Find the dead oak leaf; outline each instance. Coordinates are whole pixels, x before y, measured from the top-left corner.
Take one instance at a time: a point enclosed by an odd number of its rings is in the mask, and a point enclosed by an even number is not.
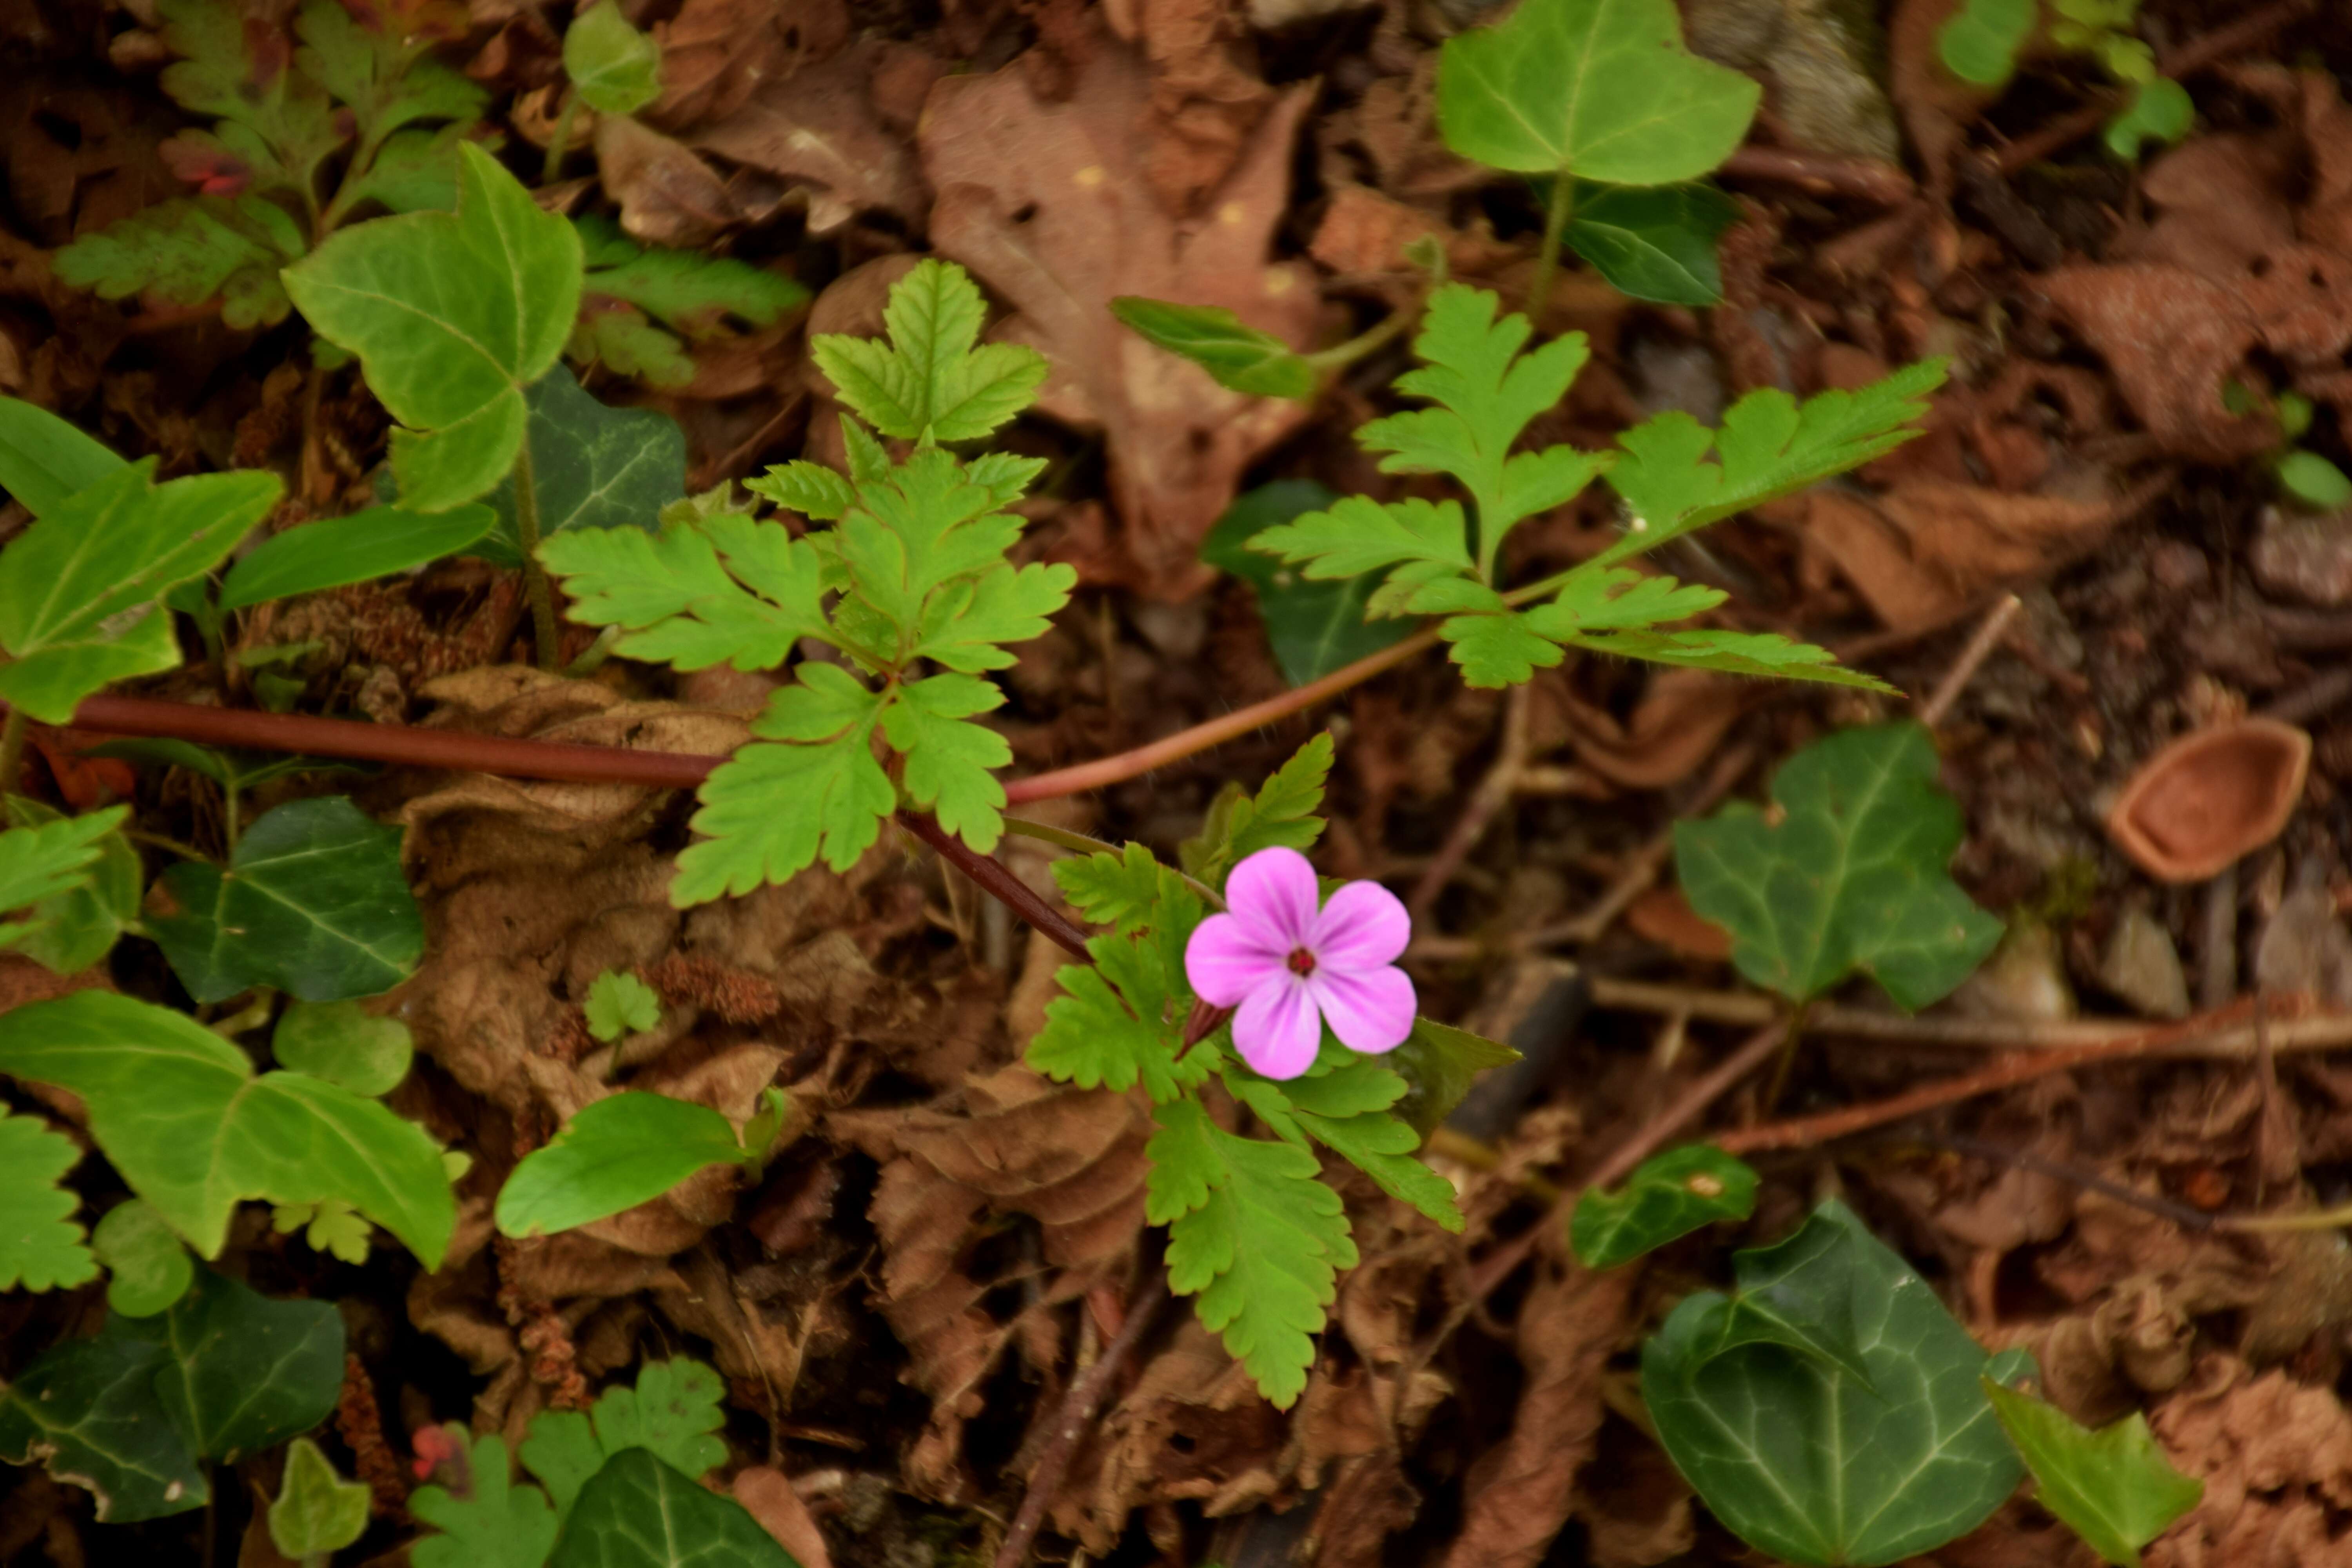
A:
[[[1155,594],[1176,597],[1200,587],[1210,574],[1196,560],[1198,543],[1232,500],[1246,466],[1303,421],[1305,410],[1286,401],[1248,398],[1219,387],[1197,366],[1156,349],[1122,328],[1108,311],[1113,297],[1137,295],[1232,310],[1244,321],[1296,346],[1306,345],[1319,309],[1311,272],[1298,264],[1267,264],[1270,239],[1287,205],[1291,146],[1313,89],[1293,89],[1276,99],[1196,221],[1172,219],[1153,195],[1149,171],[1154,122],[1150,79],[1131,50],[1105,39],[1077,69],[1066,101],[1043,102],[1022,69],[944,79],[933,89],[919,133],[923,170],[939,194],[929,226],[934,247],[969,267],[1019,310],[998,334],[1038,347],[1053,369],[1037,405],[1046,415],[1106,435],[1113,495],[1139,584]]]
[[[834,233],[862,212],[883,212],[911,226],[920,224],[923,185],[903,138],[884,128],[872,101],[872,78],[882,47],[869,42],[852,47],[784,77],[764,79],[730,113],[704,126],[690,138],[693,146],[779,178],[805,194],[810,234]]]

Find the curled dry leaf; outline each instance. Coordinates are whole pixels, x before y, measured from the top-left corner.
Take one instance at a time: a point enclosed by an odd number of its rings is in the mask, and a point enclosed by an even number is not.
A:
[[[929,229],[936,248],[968,266],[1021,312],[1000,333],[1039,348],[1053,368],[1037,406],[1051,416],[1105,434],[1124,545],[1139,583],[1160,595],[1182,595],[1210,580],[1196,548],[1233,499],[1244,467],[1301,422],[1305,410],[1286,400],[1249,398],[1218,387],[1200,367],[1153,347],[1121,326],[1108,311],[1111,299],[1128,294],[1232,310],[1247,324],[1303,348],[1319,312],[1311,270],[1296,264],[1268,265],[1268,247],[1288,197],[1291,147],[1312,89],[1287,90],[1263,117],[1229,178],[1206,199],[1199,220],[1179,223],[1150,195],[1146,174],[1152,122],[1149,76],[1129,49],[1104,38],[1079,67],[1067,101],[1044,102],[1021,68],[944,79],[934,89],[919,133],[925,173],[939,194]]]
[[[807,193],[809,233],[821,236],[835,232],[861,212],[885,212],[910,227],[921,225],[924,192],[905,140],[884,128],[872,104],[871,79],[881,47],[868,40],[785,77],[765,78],[734,110],[692,134],[691,145],[777,176]]]
[[[674,17],[653,29],[661,47],[661,96],[644,114],[649,121],[678,132],[730,116],[764,83],[782,80],[833,56],[848,39],[851,26],[845,0],[686,0]]]
[[[2278,836],[2300,801],[2313,745],[2306,731],[2271,720],[2254,718],[2209,728],[2176,741],[2145,763],[2126,784],[2105,820],[2109,837],[2137,866],[2160,880],[2178,883],[2204,880]]]
[[[2294,1568],[2340,1558],[2344,1543],[2337,1521],[2352,1506],[2352,1418],[2328,1388],[2304,1385],[2279,1371],[2253,1378],[2235,1358],[2213,1352],[2200,1363],[2195,1384],[2155,1412],[2150,1426],[2176,1462],[2206,1483],[2202,1500],[2179,1525],[2147,1549],[2147,1568]]]
[[[1711,756],[1720,740],[1758,693],[1752,683],[1703,670],[1657,669],[1650,673],[1646,689],[1630,718],[1620,721],[1608,709],[1579,700],[1563,681],[1540,679],[1534,689],[1538,707],[1556,707],[1580,763],[1613,784],[1631,789],[1661,789],[1685,779]],[[1534,723],[1539,742],[1549,725],[1540,715]]]
[[[685,249],[698,248],[713,241],[740,217],[731,195],[717,174],[690,148],[628,116],[600,116],[593,137],[600,174],[606,194],[621,206],[621,225],[628,234],[648,244]]]
[[[772,1466],[751,1466],[739,1472],[732,1482],[732,1495],[802,1568],[832,1568],[828,1546],[823,1534],[791,1480],[782,1471]]]

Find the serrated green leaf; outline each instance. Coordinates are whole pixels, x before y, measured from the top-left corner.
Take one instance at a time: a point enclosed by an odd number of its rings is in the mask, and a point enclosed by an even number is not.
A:
[[[1328,731],[1312,737],[1251,795],[1236,795],[1212,813],[1201,839],[1186,846],[1187,869],[1213,887],[1221,888],[1232,867],[1264,848],[1280,847],[1306,852],[1318,841],[1326,825],[1320,814],[1335,747]]]
[[[320,164],[347,139],[349,131],[338,124],[327,94],[310,70],[287,68],[293,50],[277,25],[257,19],[250,26],[238,9],[201,0],[158,0],[163,42],[183,59],[163,69],[161,85],[183,107],[219,119],[216,136],[188,137],[220,147],[247,167],[257,185],[309,196]]]
[[[770,327],[810,300],[809,289],[792,278],[729,257],[640,245],[607,217],[591,216],[574,220],[583,240],[586,261],[585,294],[625,302],[692,340],[715,336],[725,318],[733,317],[752,327]]]
[[[1134,296],[1120,296],[1109,301],[1112,315],[1147,342],[1200,365],[1221,385],[1245,395],[1279,397],[1310,403],[1316,395],[1318,378],[1315,367],[1280,338],[1246,325],[1230,309],[1188,305]]]
[[[459,200],[455,214],[419,211],[344,228],[281,275],[295,303],[322,337],[360,358],[370,388],[401,425],[392,435],[392,461],[404,504],[418,511],[442,511],[490,491],[511,468],[529,420],[524,390],[555,365],[577,313],[583,275],[580,241],[568,221],[539,208],[529,192],[478,145],[460,147]]]
[[[843,516],[856,499],[851,481],[834,470],[806,459],[795,459],[786,464],[771,467],[765,475],[744,481],[744,489],[815,521],[835,521]]]
[[[201,1268],[188,1289],[164,1315],[120,1321],[123,1331],[155,1341],[166,1350],[153,1383],[164,1412],[193,1454],[225,1463],[276,1445],[320,1423],[334,1408],[343,1380],[345,1334],[341,1316],[330,1301],[268,1299],[232,1279]]]
[[[1668,410],[1620,435],[1622,453],[1607,478],[1632,512],[1627,533],[1587,565],[1608,565],[1696,529],[1860,466],[1916,437],[1927,397],[1945,379],[1948,362],[1936,358],[1904,368],[1864,388],[1819,393],[1801,405],[1776,388],[1762,388],[1744,395],[1727,412],[1720,431],[1710,432],[1685,413]]]
[[[601,1394],[591,1413],[545,1412],[536,1418],[520,1450],[522,1460],[545,1484],[561,1517],[568,1515],[583,1489],[610,1458],[632,1448],[647,1451],[686,1477],[698,1478],[726,1461],[728,1449],[719,1432],[724,1424],[722,1382],[707,1364],[683,1357],[643,1364],[635,1387],[614,1386]]]
[[[538,1487],[514,1485],[506,1444],[495,1432],[471,1440],[468,1470],[472,1484],[470,1495],[459,1496],[438,1485],[420,1487],[409,1496],[408,1507],[416,1519],[442,1532],[420,1537],[410,1551],[415,1568],[543,1568],[558,1534],[558,1519],[546,1496]],[[461,1445],[467,1440],[464,1427],[448,1426]]]
[[[1528,628],[1554,640],[1565,642],[1587,634],[1647,627],[1667,621],[1686,619],[1717,606],[1728,596],[1719,589],[1683,583],[1664,574],[1645,574],[1629,568],[1605,567],[1572,572],[1555,598],[1524,612]]]
[[[436,514],[420,514],[394,507],[376,507],[343,517],[310,522],[273,536],[236,562],[224,580],[216,607],[225,611],[403,573],[446,556],[467,552],[488,535],[499,518],[488,507],[469,504]]]
[[[609,1458],[587,1412],[547,1410],[535,1416],[517,1453],[525,1466],[544,1486],[559,1522],[568,1515],[581,1490]]]
[[[90,1132],[123,1179],[205,1257],[218,1256],[235,1202],[250,1197],[289,1204],[341,1197],[399,1237],[428,1268],[438,1266],[455,1222],[455,1206],[438,1150],[422,1131],[375,1102],[306,1075],[278,1070],[257,1079],[245,1054],[184,1015],[110,993],[89,991],[0,1013],[0,1071],[73,1090],[89,1107]]]
[[[1570,1217],[1570,1242],[1579,1262],[1597,1271],[1616,1267],[1718,1220],[1743,1220],[1752,1214],[1759,1178],[1753,1168],[1707,1144],[1696,1144],[1672,1150],[1645,1161],[1614,1192],[1590,1188],[1580,1194]]]
[[[1298,1125],[1305,1133],[1355,1166],[1389,1195],[1409,1205],[1445,1229],[1458,1234],[1466,1227],[1452,1184],[1415,1156],[1423,1138],[1411,1125],[1384,1110],[1322,1113],[1315,1110],[1316,1084],[1326,1080],[1298,1079],[1284,1086]]]
[[[104,853],[103,841],[127,819],[128,807],[115,806],[77,817],[65,817],[22,797],[7,796],[9,821],[18,824],[0,832],[0,914],[44,903],[87,886]],[[0,950],[14,945],[30,933],[30,927],[0,924]],[[37,812],[42,820],[22,821]]]
[[[158,880],[177,910],[151,916],[148,927],[184,986],[199,1003],[217,1002],[256,985],[269,985],[309,1002],[339,1001],[379,994],[412,972],[424,949],[423,919],[400,864],[400,829],[370,821],[345,796],[322,796],[279,805],[257,819],[239,840],[226,869],[207,862],[183,862]]]
[[[697,1172],[713,1164],[743,1163],[745,1157],[732,1124],[715,1109],[656,1094],[630,1090],[595,1100],[576,1112],[547,1144],[522,1158],[498,1194],[496,1218],[500,1233],[513,1237],[556,1234],[603,1219],[658,1197]]]
[[[194,1276],[194,1265],[182,1239],[152,1205],[134,1196],[117,1205],[100,1218],[90,1238],[91,1252],[110,1272],[107,1298],[110,1307],[127,1317],[150,1318],[169,1309],[189,1289]]]
[[[383,142],[404,126],[429,121],[471,121],[482,116],[490,96],[485,89],[429,54],[430,37],[404,37],[390,16],[370,10],[364,21],[338,0],[307,0],[295,24],[304,46],[297,64],[351,110],[362,138]]]
[[[665,526],[657,535],[625,527],[576,531],[544,540],[539,557],[572,596],[572,619],[592,626],[618,626],[629,634],[617,646],[628,657],[665,662],[688,672],[725,662],[745,671],[777,668],[788,659],[804,636],[834,640],[821,604],[827,586],[818,548],[779,523],[756,521],[742,514],[722,513]]]
[[[1001,735],[966,718],[1001,706],[1003,695],[992,684],[969,675],[944,674],[900,687],[897,700],[884,710],[882,725],[887,739],[906,759],[902,783],[913,804],[934,813],[941,826],[983,854],[992,852],[1003,833],[1001,810],[1007,799],[1003,786],[989,771],[1012,762],[1011,747]]]
[[[43,1464],[54,1477],[91,1491],[98,1521],[122,1525],[205,1507],[210,1497],[204,1467],[174,1429],[158,1398],[154,1382],[167,1353],[163,1346],[124,1331],[119,1317],[96,1336],[55,1344],[26,1365],[0,1394],[0,1460],[19,1465]]]
[[[1815,996],[1855,970],[1870,973],[1900,1006],[1914,1010],[1943,997],[1979,963],[2000,938],[2001,923],[1972,903],[1946,870],[1963,834],[1958,806],[1937,786],[1938,762],[1928,733],[1915,722],[1840,731],[1801,751],[1783,766],[1771,784],[1779,821],[1741,802],[1706,820],[1676,825],[1675,849],[1679,879],[1696,912],[1732,933],[1734,963],[1748,978],[1798,1002]]]
[[[1480,1073],[1518,1061],[1521,1054],[1509,1046],[1418,1016],[1408,1039],[1384,1059],[1407,1082],[1407,1092],[1392,1109],[1423,1141],[1460,1106]]]
[[[1331,502],[1328,508],[1257,532],[1248,548],[1303,567],[1305,576],[1315,581],[1347,578],[1404,563],[1423,563],[1466,574],[1476,569],[1468,551],[1466,521],[1458,502],[1433,502],[1415,497],[1383,504],[1365,496],[1348,496]]]
[[[1297,573],[1255,548],[1261,533],[1332,505],[1339,498],[1312,480],[1275,480],[1241,495],[1202,541],[1199,559],[1251,584],[1275,658],[1292,686],[1307,684],[1410,636],[1410,625],[1373,623],[1366,619],[1372,584],[1361,578],[1336,582],[1310,581],[1314,574]]]
[[[562,58],[565,71],[582,100],[599,113],[621,116],[631,115],[660,96],[661,48],[656,40],[631,25],[614,0],[598,0],[576,14],[563,38]]]
[[[630,1033],[651,1029],[660,1022],[661,1011],[658,994],[634,973],[606,969],[595,977],[583,1004],[589,1033],[596,1039],[610,1043]]]
[[[82,1284],[96,1276],[98,1264],[84,1243],[84,1231],[71,1217],[79,1205],[79,1194],[59,1185],[62,1178],[79,1160],[82,1152],[70,1139],[50,1129],[39,1117],[9,1113],[0,1107],[0,1289],[39,1291]]]
[[[315,1251],[354,1265],[365,1263],[371,1250],[373,1237],[369,1222],[346,1202],[331,1198],[310,1203],[273,1205],[272,1229],[281,1235],[301,1229],[305,1242]]]
[[[1438,635],[1450,646],[1450,658],[1460,668],[1465,683],[1475,688],[1496,689],[1522,684],[1531,679],[1534,669],[1557,667],[1563,658],[1559,646],[1531,629],[1526,616],[1515,611],[1502,610],[1491,613],[1454,616],[1441,623]]]
[[[1118,853],[1100,852],[1055,861],[1050,868],[1061,892],[1081,917],[1095,923],[1113,925],[1122,935],[1130,935],[1154,921],[1163,898],[1173,896],[1181,884],[1144,845],[1129,842]]]
[[[2018,57],[2039,19],[2038,0],[1964,0],[1937,31],[1937,56],[1953,74],[1965,81],[1983,87],[1999,87],[2013,75]]]
[[[2048,1403],[1986,1377],[1982,1385],[1999,1421],[2038,1482],[2034,1499],[2069,1526],[2107,1563],[2122,1568],[2140,1568],[2140,1551],[2201,1500],[2205,1483],[2178,1470],[2153,1436],[2144,1415],[2138,1411],[2094,1432]]]
[[[600,363],[615,374],[633,377],[657,388],[680,388],[691,384],[697,374],[696,365],[678,336],[654,323],[636,308],[590,299],[566,343],[565,357],[583,368]]]
[[[1064,994],[1047,1005],[1045,1026],[1030,1042],[1024,1057],[1032,1069],[1082,1089],[1107,1088],[1122,1092],[1140,1082],[1156,1103],[1170,1103],[1206,1080],[1212,1058],[1204,1051],[1181,1052],[1192,1000],[1180,963],[1170,963],[1170,943],[1147,937],[1113,934],[1091,939],[1087,945],[1093,965],[1066,964],[1056,974]]]
[[[926,604],[916,638],[905,658],[928,658],[950,669],[966,673],[1013,667],[1017,658],[1001,645],[1032,640],[1048,630],[1051,616],[1066,604],[1076,581],[1076,569],[1065,563],[996,567],[933,597]]]
[[[291,307],[279,270],[303,255],[306,247],[286,211],[266,197],[251,194],[232,197],[212,195],[174,198],[155,204],[74,241],[58,252],[53,263],[58,279],[111,300],[138,296],[158,305],[191,310],[219,298],[224,325],[245,331],[273,326],[286,318]]]
[[[267,1523],[272,1542],[281,1553],[297,1560],[331,1553],[355,1542],[367,1527],[371,1500],[370,1489],[364,1483],[343,1480],[315,1444],[299,1436],[290,1444],[279,1492],[268,1510]]]
[[[740,1503],[705,1489],[645,1448],[629,1448],[614,1457],[583,1489],[548,1559],[548,1568],[799,1568],[795,1562]]]
[[[58,504],[0,552],[0,647],[13,660],[0,666],[0,696],[45,723],[68,724],[79,702],[111,680],[172,668],[180,661],[167,614],[149,607],[174,587],[210,571],[277,502],[282,487],[275,475],[261,473],[204,474],[152,485],[152,458],[124,466]]]
[[[1575,646],[1606,655],[1741,676],[1801,680],[1892,694],[1896,690],[1874,676],[1837,664],[1830,650],[1773,634],[1755,634],[1713,629],[1664,632],[1649,629],[1628,629],[1568,638]]]
[[[1456,34],[1441,49],[1436,92],[1438,124],[1447,145],[1458,154],[1493,168],[1531,173],[1558,172],[1622,185],[1662,185],[1696,178],[1719,165],[1741,143],[1761,93],[1750,78],[1692,54],[1683,47],[1678,15],[1670,0],[1526,0],[1502,22]]]
[[[0,395],[0,486],[37,519],[128,465],[121,457],[67,421],[30,402]]]
[[[1024,346],[1004,343],[977,346],[986,310],[977,287],[961,266],[927,258],[892,287],[884,315],[888,342],[828,334],[811,339],[811,353],[847,406],[882,435],[929,445],[977,439],[991,433],[1027,406],[1048,370],[1042,355]]]
[[[1580,182],[1566,243],[1620,292],[1637,300],[1696,307],[1717,306],[1723,299],[1717,246],[1721,235],[1739,216],[1738,205],[1712,186],[1701,182],[1649,188],[1587,185]]]
[[[1020,537],[1022,521],[996,510],[996,497],[971,479],[951,454],[926,447],[884,479],[859,483],[856,502],[841,519],[835,534],[852,593],[908,641],[934,626],[927,612],[933,595],[966,578],[1002,569],[1005,553]],[[1076,578],[1057,574],[1052,580],[1066,589]]]
[[[1979,1382],[1980,1373],[2003,1378],[2031,1360],[2020,1352],[1990,1360],[1905,1262],[1879,1243],[1843,1205],[1830,1201],[1807,1223],[1846,1232],[1839,1254],[1820,1253],[1846,1272],[1856,1352],[1870,1373],[1870,1386],[1832,1364],[1771,1342],[1751,1342],[1708,1357],[1693,1340],[1726,1299],[1710,1291],[1685,1298],[1643,1349],[1642,1389],[1661,1444],[1717,1518],[1759,1551],[1801,1564],[1885,1564],[1924,1552],[1972,1529],[2008,1499],[2022,1473]]]
[[[271,1050],[279,1066],[332,1082],[363,1097],[377,1098],[388,1093],[405,1078],[413,1059],[413,1041],[408,1026],[396,1017],[373,1016],[354,1000],[322,1003],[291,1002],[280,1016],[272,1033]]]

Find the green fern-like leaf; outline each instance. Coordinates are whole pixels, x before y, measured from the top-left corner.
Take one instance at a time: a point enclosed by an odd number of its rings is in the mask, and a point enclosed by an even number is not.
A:
[[[826,334],[812,339],[811,351],[820,369],[832,380],[844,402],[882,436],[929,444],[976,440],[992,432],[1027,405],[1047,374],[1045,360],[1034,350],[1013,344],[977,344],[986,310],[977,287],[962,269],[934,258],[919,262],[892,290],[885,317],[888,342]]]

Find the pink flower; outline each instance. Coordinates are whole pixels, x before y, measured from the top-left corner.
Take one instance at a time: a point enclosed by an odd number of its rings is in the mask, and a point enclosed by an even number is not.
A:
[[[1234,868],[1224,890],[1230,912],[1210,915],[1192,933],[1186,951],[1186,970],[1196,994],[1213,1006],[1234,1006],[1234,1040],[1244,1060],[1266,1079],[1289,1079],[1303,1074],[1317,1058],[1324,1020],[1343,1044],[1359,1052],[1386,1052],[1402,1044],[1412,1031],[1417,1001],[1411,981],[1393,963],[1410,941],[1410,917],[1399,899],[1370,880],[1347,883],[1319,908],[1317,877],[1306,857],[1287,847],[1272,847],[1251,855]]]

